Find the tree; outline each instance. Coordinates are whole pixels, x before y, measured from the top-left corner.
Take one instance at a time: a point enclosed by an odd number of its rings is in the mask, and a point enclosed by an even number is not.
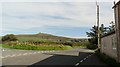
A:
[[[100,31],[100,36],[101,36],[107,33],[107,27],[104,26],[104,24],[101,24]]]
[[[98,31],[98,27],[94,25],[90,30],[92,30],[90,32],[86,32],[86,33],[88,36],[89,37],[96,38],[98,34],[97,35]],[[104,26],[104,24],[101,24],[100,31],[100,35],[103,35],[107,33],[107,27]]]
[[[90,32],[86,32],[86,33],[88,36],[89,37],[96,38],[97,36],[97,26],[93,26],[90,30],[92,30]]]
[[[89,39],[89,43],[91,43],[87,45],[87,48],[94,49],[92,48],[97,47],[97,42],[98,44],[97,39],[97,34],[98,30],[97,32],[98,28],[97,26],[93,26],[90,30],[90,32],[86,32],[87,36],[88,34],[88,37],[92,37]]]
[[[115,31],[115,23],[112,21],[111,20],[109,27],[107,27],[107,33],[112,32],[110,31]]]
[[[15,36],[14,34],[8,34],[2,37],[2,39],[3,43],[5,41],[17,41],[18,40]]]
[[[97,48],[98,44],[98,40],[97,42],[98,38],[97,39],[98,35],[98,27],[97,26],[93,26],[90,30],[90,32],[86,32],[86,34],[89,35],[87,36],[92,38],[90,39],[89,40],[90,44],[88,45],[88,49],[89,47],[94,49]],[[104,24],[101,24],[100,31],[100,36],[104,35],[106,33],[107,29],[108,28],[104,27]]]

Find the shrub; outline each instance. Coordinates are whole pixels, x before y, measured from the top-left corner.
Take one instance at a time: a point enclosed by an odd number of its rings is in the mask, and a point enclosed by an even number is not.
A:
[[[18,39],[14,36],[16,35],[10,34],[3,36],[2,39],[3,43],[5,41],[17,41]]]
[[[64,42],[63,45],[73,46],[73,44],[69,42]]]
[[[86,45],[88,49],[97,49],[99,47],[95,44],[89,43],[86,44],[88,45]]]

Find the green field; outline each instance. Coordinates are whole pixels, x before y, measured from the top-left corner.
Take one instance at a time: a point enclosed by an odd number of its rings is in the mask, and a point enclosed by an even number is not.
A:
[[[0,44],[0,47],[2,47],[2,44]]]
[[[12,45],[12,46],[5,44],[2,45],[1,43],[0,46],[4,47],[5,48],[17,49],[28,50],[60,50],[71,49],[73,47],[69,46],[46,46],[48,45],[41,46],[27,45],[21,44],[23,45]]]
[[[15,35],[20,42],[27,41],[46,41],[59,42],[65,42],[76,41],[74,40],[79,41],[85,41],[87,39],[80,39],[70,38],[58,36],[53,35],[44,33],[40,33],[36,34],[23,34]],[[0,39],[1,41],[1,36]]]
[[[86,39],[79,39],[69,38],[58,36],[53,35],[49,34],[41,33],[37,33],[39,34],[29,34],[15,35],[16,38],[17,36],[18,41],[16,42],[15,40],[15,43],[12,43],[8,41],[7,42],[3,42],[3,46],[1,43],[0,46],[1,46],[5,48],[18,49],[33,50],[62,50],[72,48],[78,47],[82,48],[86,46],[85,43],[86,45]],[[61,45],[63,46],[60,46]]]
[[[39,34],[28,34],[24,35],[26,34],[20,35],[15,35],[18,39],[20,41],[27,41],[31,40],[36,41],[49,41],[58,42],[58,41],[62,42],[74,40],[73,38],[69,38],[58,36],[53,35],[49,34],[41,33],[37,33]],[[82,39],[81,38],[81,40],[82,40]]]
[[[34,37],[28,37],[30,36],[22,37],[23,36],[17,38],[19,39],[17,40],[22,41],[31,41],[29,40],[36,41],[45,41],[47,39],[38,38],[40,37],[36,37],[32,36]]]

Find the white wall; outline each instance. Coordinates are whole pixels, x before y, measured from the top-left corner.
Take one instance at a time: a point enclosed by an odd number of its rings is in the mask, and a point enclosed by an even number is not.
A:
[[[112,58],[117,59],[117,48],[115,47],[117,47],[116,34],[113,34],[109,35],[105,37],[101,38],[101,52],[104,53]]]

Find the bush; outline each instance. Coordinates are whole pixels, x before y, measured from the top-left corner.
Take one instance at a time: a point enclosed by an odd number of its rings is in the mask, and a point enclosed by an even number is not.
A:
[[[93,49],[93,50],[97,48],[97,46],[95,45],[87,45],[88,50],[89,49]]]
[[[88,43],[87,46],[88,49],[97,49],[99,47],[95,44]]]
[[[18,39],[14,36],[16,35],[10,34],[3,36],[2,39],[3,43],[5,41],[17,41]]]
[[[64,45],[73,46],[73,44],[69,42],[65,42],[65,43],[62,44]]]

